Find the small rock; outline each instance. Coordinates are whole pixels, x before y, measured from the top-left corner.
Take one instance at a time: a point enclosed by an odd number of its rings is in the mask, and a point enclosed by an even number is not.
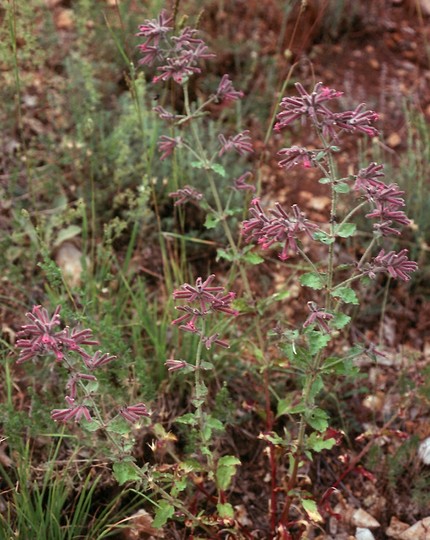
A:
[[[385,532],[387,536],[394,539],[395,540],[399,540],[401,536],[402,533],[409,528],[409,525],[405,523],[400,521],[400,520],[393,516],[391,519],[389,527],[387,528]]]
[[[420,443],[418,450],[418,454],[422,462],[427,465],[430,464],[430,437],[428,437]]]
[[[73,28],[74,24],[74,15],[73,10],[69,9],[62,9],[55,18],[56,25],[58,29],[65,30],[69,30]]]
[[[375,540],[373,533],[369,530],[370,529],[357,527],[355,535],[356,540]]]
[[[370,410],[375,412],[379,412],[381,411],[384,404],[384,400],[382,396],[377,394],[378,395],[370,395],[365,398],[362,403],[364,407]]]
[[[318,211],[322,211],[329,207],[331,203],[331,199],[329,197],[323,196],[312,196],[308,204],[308,207],[313,209],[314,210]]]
[[[64,242],[59,248],[56,254],[56,262],[63,274],[64,279],[71,288],[74,288],[80,285],[83,268],[82,261],[83,254],[72,242]],[[90,264],[88,260],[86,264]]]
[[[401,141],[402,143],[400,135],[397,133],[392,133],[387,139],[387,143],[390,147],[395,148],[401,145]]]
[[[421,8],[424,14],[429,15],[430,15],[430,0],[419,0],[419,2],[421,6]]]
[[[351,521],[356,527],[365,529],[370,528],[375,528],[380,527],[380,523],[367,512],[360,508],[360,509],[356,510],[352,515],[352,519]]]
[[[430,516],[421,520],[410,527],[406,530],[399,536],[399,540],[430,540]]]

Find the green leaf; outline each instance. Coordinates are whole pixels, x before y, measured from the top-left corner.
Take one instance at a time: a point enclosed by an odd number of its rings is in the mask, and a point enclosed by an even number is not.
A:
[[[219,217],[219,216],[212,214],[214,213],[211,213],[207,214],[204,225],[207,229],[212,229],[216,227],[219,223],[221,221]]]
[[[208,389],[204,382],[202,381],[201,381],[196,384],[196,399],[199,400],[206,398],[206,397],[208,393]]]
[[[336,444],[336,440],[334,438],[324,439],[323,436],[313,431],[306,441],[306,447],[311,450],[318,453],[326,449],[330,449]]]
[[[172,487],[171,494],[173,497],[177,497],[179,493],[183,491],[187,486],[187,477],[184,477],[180,479],[176,478]]]
[[[200,161],[193,161],[191,162],[190,163],[191,167],[195,168],[200,169],[206,168],[206,166],[204,162]]]
[[[331,244],[335,242],[335,238],[330,236],[330,235],[323,231],[318,231],[314,233],[313,238],[318,241],[322,243],[327,245]]]
[[[301,285],[309,287],[316,290],[319,290],[323,288],[325,284],[325,280],[324,278],[321,274],[311,273],[306,273],[301,276],[300,277],[300,281]]]
[[[174,506],[166,501],[162,500],[160,502],[153,521],[151,525],[155,528],[161,528],[174,514],[175,510]]]
[[[290,409],[290,414],[299,414],[303,413],[306,409],[306,407],[303,401],[301,401],[301,402]]]
[[[218,513],[221,518],[231,519],[234,518],[234,510],[231,504],[229,503],[218,503],[217,505],[217,509]]]
[[[217,256],[216,260],[218,261],[220,259],[224,259],[230,262],[234,261],[236,257],[235,256],[231,251],[227,251],[223,249],[218,249],[217,252]]]
[[[216,474],[215,473],[217,488],[224,491],[228,488],[231,482],[232,478],[236,472],[236,468],[241,464],[240,460],[234,456],[227,455],[222,457],[218,460]]]
[[[263,258],[259,255],[257,253],[249,252],[243,255],[242,254],[242,259],[246,262],[253,265],[257,265],[263,262],[264,262],[264,258]]]
[[[97,392],[99,385],[98,381],[88,381],[85,386],[88,393],[90,393]]]
[[[336,231],[337,236],[344,238],[346,238],[354,235],[357,229],[356,224],[352,223],[344,223],[338,227]]]
[[[80,422],[80,426],[86,430],[86,431],[93,432],[97,431],[101,426],[100,422],[97,420],[93,419],[90,421],[88,421],[84,418],[82,418]]]
[[[321,515],[318,510],[317,505],[315,501],[310,499],[302,499],[301,502],[304,509],[308,515],[311,520],[315,522],[322,523],[323,519]]]
[[[289,397],[282,399],[279,400],[277,404],[277,417],[279,417],[285,414],[288,414],[291,410],[292,400],[292,396],[289,396]]]
[[[317,408],[305,411],[305,418],[308,424],[314,429],[320,432],[324,432],[328,427],[328,415],[324,410]]]
[[[81,233],[81,227],[76,225],[71,225],[61,230],[60,230],[53,244],[53,247],[57,247],[67,240],[69,240],[75,237]]]
[[[359,301],[357,296],[355,292],[352,288],[346,286],[344,287],[340,287],[331,292],[331,296],[336,297],[338,297],[346,303],[357,305],[359,304]]]
[[[329,321],[329,325],[334,328],[339,330],[344,328],[347,324],[348,325],[351,320],[350,316],[344,313],[337,313],[334,317],[334,318]]]
[[[349,193],[351,188],[350,187],[349,185],[343,182],[338,182],[340,183],[336,183],[333,187],[334,191],[338,193]]]
[[[317,330],[307,330],[306,335],[308,339],[309,351],[311,355],[315,355],[329,343],[331,336],[328,334],[323,333]]]
[[[224,431],[225,429],[223,423],[219,420],[210,416],[207,416],[204,420],[207,425],[212,429],[216,431]]]
[[[201,369],[206,371],[215,369],[214,368],[214,364],[208,361],[202,361],[200,365]]]
[[[315,398],[320,392],[324,387],[323,379],[319,376],[317,376],[314,382],[311,387],[309,395],[309,402],[312,403],[314,402]]]
[[[143,479],[141,475],[132,462],[128,461],[120,461],[122,462],[117,462],[113,464],[113,470],[114,476],[118,483],[121,485],[128,481],[135,481]]]
[[[328,184],[332,182],[333,181],[329,178],[327,177],[323,177],[319,179],[319,183],[322,184]]]
[[[120,417],[116,417],[110,422],[106,428],[107,431],[121,435],[124,435],[130,433],[131,429],[129,424],[124,418]]]
[[[225,178],[226,176],[226,171],[224,167],[220,164],[217,164],[215,163],[211,165],[211,169],[222,177]]]
[[[197,420],[194,413],[187,413],[175,419],[175,422],[192,426],[196,426],[197,424]]]

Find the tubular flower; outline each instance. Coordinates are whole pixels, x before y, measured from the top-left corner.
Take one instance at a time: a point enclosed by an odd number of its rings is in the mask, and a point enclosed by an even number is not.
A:
[[[156,19],[147,19],[143,24],[138,27],[140,29],[136,36],[142,36],[147,38],[146,44],[153,42],[156,47],[159,44],[160,38],[164,37],[169,32],[174,28],[168,25],[173,22],[173,19],[167,15],[167,11],[163,9],[160,13]]]
[[[118,413],[126,420],[131,423],[134,423],[138,421],[140,417],[149,417],[151,414],[144,403],[139,403],[134,405],[122,407]]]
[[[164,160],[171,155],[176,147],[181,147],[182,143],[182,138],[178,136],[173,138],[163,135],[159,138],[158,143],[158,148],[162,155],[160,156],[160,160]]]
[[[107,353],[103,353],[100,351],[96,351],[93,355],[84,360],[87,367],[92,370],[103,366],[118,358],[116,356],[110,355]]]
[[[253,207],[249,209],[252,219],[243,221],[243,233],[248,241],[253,240],[257,242],[263,249],[267,249],[276,243],[282,243],[283,247],[279,257],[282,261],[288,259],[290,253],[298,253],[297,239],[301,233],[305,233],[312,238],[312,232],[318,229],[317,225],[306,218],[297,205],[292,206],[292,215],[290,215],[283,209],[279,203],[275,203],[275,208],[269,212],[274,217],[268,217],[262,209],[259,200],[253,200]]]
[[[92,420],[90,413],[88,409],[85,405],[79,405],[75,404],[75,399],[69,396],[66,396],[66,400],[70,407],[66,409],[54,409],[51,413],[51,418],[56,421],[65,422],[73,418],[78,421],[83,417],[89,422],[93,421]]]
[[[21,349],[17,363],[20,364],[26,361],[48,353],[53,352],[58,362],[64,357],[61,351],[63,344],[62,338],[65,332],[54,329],[60,324],[60,318],[59,313],[62,307],[58,305],[50,319],[46,309],[41,306],[34,306],[31,313],[26,313],[26,317],[33,323],[28,325],[23,325],[21,331],[18,332],[18,337],[26,339],[18,339],[16,343],[17,348]]]
[[[232,82],[227,74],[224,74],[218,86],[217,90],[215,94],[215,103],[230,103],[237,100],[241,99],[244,95],[242,91],[238,91],[234,89]]]
[[[334,316],[323,309],[318,307],[313,301],[308,302],[308,306],[311,312],[309,316],[303,324],[303,327],[306,328],[316,323],[324,332],[329,333],[330,329],[326,322],[327,321],[331,320]]]
[[[417,263],[409,260],[407,256],[408,250],[404,249],[397,253],[394,250],[387,253],[382,249],[378,255],[374,258],[366,272],[371,278],[375,278],[377,273],[381,272],[388,273],[393,278],[405,281],[409,281],[411,277],[410,274],[418,269]]]
[[[233,150],[237,151],[241,155],[245,155],[249,153],[253,153],[252,141],[249,135],[249,129],[239,133],[226,139],[224,135],[220,134],[218,137],[222,147],[218,155],[221,156],[225,153]]]
[[[301,163],[303,167],[308,168],[316,166],[314,158],[316,153],[315,151],[311,151],[301,147],[293,146],[294,147],[281,149],[277,154],[283,157],[278,163],[279,166],[287,170]]]
[[[224,293],[224,287],[211,285],[216,275],[212,274],[204,282],[201,277],[197,278],[195,286],[192,286],[186,283],[182,285],[180,289],[174,291],[173,296],[175,300],[179,299],[188,301],[191,304],[197,304],[197,307],[190,305],[176,306],[176,309],[185,314],[172,322],[175,325],[179,325],[180,330],[198,335],[207,348],[210,348],[214,343],[224,347],[228,347],[227,342],[220,340],[218,334],[209,337],[204,335],[196,325],[198,319],[205,317],[215,312],[223,313],[229,315],[235,316],[239,313],[231,306],[236,294],[232,292]]]
[[[385,173],[383,172],[384,166],[380,164],[373,162],[368,167],[360,169],[356,177],[356,180],[354,186],[355,191],[361,189],[365,191],[370,188],[376,188],[385,186],[385,183],[378,179],[384,177]]]
[[[378,133],[377,129],[372,126],[372,123],[378,119],[378,115],[374,111],[364,110],[365,105],[361,104],[355,109],[351,111],[335,112],[328,108],[325,103],[339,98],[343,93],[326,87],[320,82],[315,85],[310,95],[299,82],[295,84],[299,96],[286,97],[281,100],[280,107],[281,111],[277,116],[277,122],[273,128],[278,131],[288,126],[295,121],[299,119],[303,121],[310,119],[314,126],[319,130],[321,130],[324,136],[337,139],[338,132],[342,130],[365,133],[370,136],[374,136]]]
[[[197,203],[203,198],[203,194],[194,188],[187,185],[183,188],[179,188],[176,192],[169,193],[169,197],[175,198],[177,199],[174,204],[174,206],[178,206],[184,204],[188,202]]]
[[[283,98],[280,104],[281,111],[277,116],[278,121],[273,128],[278,131],[286,127],[298,119],[308,117],[312,119],[315,123],[319,124],[321,118],[327,117],[331,117],[332,113],[323,103],[330,100],[337,99],[343,93],[323,86],[323,82],[319,82],[315,86],[310,95],[299,82],[295,84],[299,96]]]
[[[233,180],[233,189],[237,191],[248,191],[255,192],[256,190],[255,186],[254,186],[245,182],[252,177],[252,173],[249,171],[247,171],[239,177]]]

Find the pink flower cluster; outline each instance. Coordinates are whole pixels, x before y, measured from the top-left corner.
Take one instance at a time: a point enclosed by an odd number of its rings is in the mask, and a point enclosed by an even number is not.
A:
[[[392,278],[404,281],[409,281],[411,277],[410,274],[418,269],[418,263],[411,261],[407,258],[408,250],[404,249],[397,253],[394,250],[387,253],[382,249],[378,255],[374,258],[368,266],[366,272],[371,278],[375,278],[377,273],[383,272],[384,273],[388,273]]]
[[[203,197],[203,194],[194,188],[187,185],[183,188],[179,188],[176,192],[169,193],[169,196],[176,199],[174,206],[178,206],[190,202],[197,204],[200,202]]]
[[[342,92],[337,91],[324,86],[320,81],[315,86],[312,92],[308,93],[300,83],[295,84],[299,96],[283,98],[280,104],[281,111],[277,116],[277,122],[274,129],[280,131],[299,119],[303,121],[310,119],[314,127],[327,138],[337,140],[340,131],[346,131],[354,133],[360,132],[375,137],[379,131],[371,124],[378,119],[378,115],[373,111],[365,109],[365,105],[361,104],[353,110],[338,112],[333,111],[325,104],[330,101],[336,100],[342,96]]]
[[[177,310],[185,313],[171,323],[178,326],[183,331],[199,335],[206,348],[210,349],[214,343],[228,349],[228,343],[220,339],[217,333],[207,337],[203,333],[196,325],[198,319],[213,313],[222,313],[234,316],[238,315],[237,310],[233,309],[231,304],[235,297],[235,293],[231,292],[225,294],[223,286],[211,286],[216,275],[212,274],[204,282],[200,276],[196,281],[195,286],[185,283],[179,289],[174,291],[173,295],[174,299],[188,300],[189,304],[180,306],[175,306]]]
[[[253,153],[252,143],[249,130],[244,131],[239,133],[226,139],[226,137],[222,134],[219,135],[218,138],[221,144],[221,149],[219,152],[219,156],[221,156],[225,153],[233,150],[237,152],[241,155],[245,155],[249,153]]]
[[[168,16],[166,10],[162,10],[157,19],[147,20],[139,27],[138,36],[145,37],[146,41],[138,46],[142,56],[139,64],[146,65],[162,64],[156,68],[161,74],[153,78],[153,82],[172,80],[179,84],[186,82],[190,76],[201,71],[198,65],[200,60],[214,57],[202,40],[196,37],[197,31],[188,27],[183,29],[178,36],[168,36],[173,31],[172,18]]]
[[[368,167],[362,169],[357,173],[354,189],[362,192],[373,208],[365,217],[379,220],[374,225],[374,230],[378,232],[383,236],[387,236],[392,234],[397,235],[401,234],[399,230],[393,228],[392,224],[408,225],[410,221],[401,209],[405,204],[403,197],[404,191],[399,190],[398,185],[393,183],[387,185],[379,179],[384,177],[383,166],[372,162]]]
[[[297,239],[303,232],[312,238],[312,232],[317,230],[318,226],[306,218],[297,205],[292,205],[292,215],[290,215],[283,209],[279,203],[275,203],[275,209],[270,210],[271,217],[267,215],[262,208],[259,199],[254,199],[250,209],[251,219],[244,221],[242,227],[243,234],[248,241],[256,241],[264,249],[270,248],[273,244],[278,243],[283,244],[282,250],[278,257],[282,260],[288,259],[291,253],[298,253]]]
[[[21,349],[17,363],[20,364],[28,360],[32,359],[52,353],[55,355],[57,361],[61,361],[64,355],[63,351],[69,350],[77,353],[87,362],[91,357],[80,345],[96,345],[99,343],[92,339],[92,331],[88,329],[80,331],[76,329],[71,330],[67,327],[62,330],[57,329],[60,323],[60,314],[61,306],[57,306],[51,318],[46,309],[41,306],[34,306],[32,312],[26,313],[26,317],[31,321],[31,324],[23,325],[21,330],[17,335],[20,339],[17,340],[16,346]]]
[[[326,321],[333,319],[335,317],[330,313],[328,313],[324,308],[319,308],[315,302],[311,301],[307,303],[311,313],[303,324],[304,329],[315,324],[324,332],[329,333],[330,329]]]
[[[96,382],[97,378],[92,374],[79,371],[74,362],[68,357],[68,353],[76,353],[87,370],[92,371],[101,367],[116,359],[116,357],[100,351],[91,354],[81,347],[84,345],[90,346],[98,345],[98,341],[94,340],[90,329],[78,330],[67,327],[63,329],[57,328],[61,325],[60,314],[61,306],[57,306],[51,318],[46,309],[41,306],[34,306],[32,312],[25,314],[32,324],[24,325],[18,334],[17,347],[20,351],[17,363],[20,364],[28,360],[48,355],[53,354],[57,362],[61,362],[68,368],[70,375],[66,385],[68,393],[65,398],[68,407],[63,409],[54,409],[51,414],[52,420],[64,422],[73,419],[78,422],[82,417],[91,422],[92,418],[88,405],[88,396],[83,396],[78,402],[78,389],[85,381]],[[130,421],[123,412],[124,408],[118,412],[125,418]],[[139,410],[134,412],[136,416]],[[147,413],[141,415],[147,416]]]

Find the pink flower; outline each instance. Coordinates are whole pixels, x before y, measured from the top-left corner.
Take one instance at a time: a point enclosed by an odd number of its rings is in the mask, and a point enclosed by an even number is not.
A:
[[[66,327],[59,338],[64,348],[76,352],[85,360],[91,357],[80,345],[97,345],[100,343],[92,337],[92,329],[77,330],[79,329],[73,328],[71,331],[69,327]]]
[[[292,205],[292,215],[290,215],[283,209],[279,203],[275,203],[275,208],[269,212],[274,217],[268,217],[264,212],[258,200],[253,200],[253,206],[248,210],[252,217],[248,220],[244,220],[242,230],[248,241],[256,241],[263,249],[267,249],[276,243],[282,243],[283,247],[278,257],[282,260],[288,259],[290,252],[295,253],[298,251],[297,240],[301,233],[305,233],[312,238],[312,232],[318,229],[318,226],[306,218],[297,205]]]
[[[378,119],[378,115],[374,111],[364,110],[364,104],[360,104],[355,110],[338,113],[333,111],[326,106],[325,102],[339,98],[343,93],[323,86],[321,82],[315,86],[313,91],[309,95],[300,83],[296,83],[296,88],[300,96],[283,98],[280,104],[281,111],[277,116],[278,121],[275,125],[274,129],[278,131],[288,126],[295,121],[299,119],[305,120],[310,119],[314,126],[318,129],[322,131],[324,136],[337,139],[337,132],[342,129],[348,131],[364,133],[371,136],[375,136],[378,132],[371,124]]]
[[[66,387],[69,391],[69,397],[73,399],[75,399],[77,395],[77,385],[79,380],[86,380],[97,381],[96,377],[92,375],[78,372],[71,376],[66,384]]]
[[[122,407],[119,412],[119,413],[123,418],[131,423],[134,423],[138,421],[140,417],[148,417],[152,414],[148,410],[145,404],[139,403],[131,406]]]
[[[219,333],[217,333],[209,337],[203,336],[202,337],[202,342],[208,350],[212,347],[213,344],[216,344],[224,348],[229,348],[229,343],[224,340],[219,339]]]
[[[178,115],[171,113],[165,109],[161,106],[157,106],[153,108],[153,111],[157,113],[160,119],[166,120],[168,121],[172,121],[185,117],[182,115]]]
[[[383,272],[388,273],[391,277],[405,281],[409,281],[411,277],[410,274],[418,269],[418,266],[416,262],[408,260],[407,256],[408,250],[404,249],[398,253],[391,251],[387,253],[382,249],[379,254],[375,257],[371,263],[367,273],[371,278],[375,278],[376,273]]]
[[[283,98],[280,104],[281,111],[277,116],[278,121],[273,128],[278,131],[286,127],[301,117],[310,117],[316,124],[320,124],[322,118],[328,117],[331,118],[333,113],[322,103],[327,101],[339,98],[343,93],[323,86],[323,83],[319,82],[315,86],[311,94],[307,93],[303,86],[299,82],[295,85],[300,96],[296,97],[287,97]]]
[[[370,136],[376,136],[380,132],[371,124],[379,119],[379,115],[373,111],[369,110],[364,110],[365,104],[360,104],[352,111],[347,111],[335,114],[334,119],[337,126],[348,131],[356,132],[358,131]]]
[[[117,359],[117,357],[106,353],[102,353],[101,351],[96,351],[93,355],[88,357],[84,361],[87,367],[92,370],[104,366],[112,361]]]
[[[169,197],[176,198],[178,199],[174,202],[174,206],[178,206],[184,204],[188,202],[197,203],[203,198],[203,194],[198,191],[194,188],[187,185],[183,188],[179,188],[176,192],[169,193]]]
[[[307,303],[311,313],[304,323],[303,322],[303,327],[306,328],[312,325],[317,324],[324,332],[329,333],[330,329],[327,324],[326,321],[333,319],[334,316],[323,309],[318,307],[314,302],[311,301]]]
[[[142,36],[148,38],[146,43],[153,41],[157,47],[161,37],[166,37],[164,36],[174,28],[168,25],[173,22],[173,19],[167,15],[167,11],[163,9],[157,18],[158,19],[149,19],[145,20],[144,24],[139,26],[139,31],[136,36]]]
[[[223,75],[215,94],[215,103],[230,103],[237,100],[241,99],[244,95],[242,91],[238,91],[234,89],[232,82],[228,75]]]
[[[225,153],[233,150],[237,151],[241,155],[245,155],[249,153],[253,153],[252,141],[249,135],[249,129],[239,133],[226,139],[224,135],[220,134],[218,137],[222,147],[218,155],[221,156]]]
[[[201,277],[197,278],[195,286],[192,286],[186,283],[182,285],[180,289],[174,291],[173,295],[174,299],[186,300],[191,304],[197,304],[197,308],[192,305],[176,306],[177,310],[185,313],[171,323],[175,325],[181,324],[179,327],[180,330],[198,335],[208,349],[214,343],[224,347],[228,346],[226,342],[218,339],[218,334],[209,337],[204,335],[202,331],[196,326],[197,320],[214,312],[218,312],[234,316],[238,315],[238,311],[232,308],[231,304],[235,297],[234,292],[223,293],[224,288],[220,286],[215,286],[211,285],[216,275],[212,274],[204,282]]]
[[[253,192],[257,191],[256,190],[255,186],[246,183],[246,180],[251,177],[252,177],[252,173],[248,171],[243,174],[239,177],[234,180],[233,181],[233,189],[239,191],[243,191],[247,190]]]
[[[177,371],[182,369],[186,367],[193,368],[195,367],[192,365],[182,360],[181,360],[170,359],[165,362],[165,366],[167,367],[169,372]]]
[[[174,138],[163,135],[159,138],[158,145],[158,149],[162,154],[159,160],[164,160],[173,153],[174,149],[182,145],[182,138],[178,136]]]
[[[277,154],[284,157],[278,162],[279,166],[284,168],[287,170],[301,163],[303,167],[308,168],[316,166],[314,159],[316,152],[308,150],[304,148],[296,146],[292,146],[294,147],[281,149]]]
[[[361,189],[366,190],[370,187],[371,188],[376,188],[384,186],[386,184],[378,179],[383,178],[385,175],[383,171],[384,167],[383,165],[379,165],[373,161],[367,168],[360,169],[356,177],[356,181],[354,187],[355,191]]]
[[[75,405],[75,399],[69,396],[66,396],[66,400],[70,407],[66,409],[54,409],[51,413],[51,418],[56,421],[65,422],[73,418],[78,421],[83,417],[89,422],[93,421],[92,420],[90,413],[88,409],[85,405]]]
[[[183,54],[182,56],[175,58],[167,58],[165,65],[158,68],[161,74],[153,78],[153,83],[156,83],[162,80],[165,81],[172,79],[179,84],[184,84],[191,75],[201,72],[200,68],[192,65],[192,56]]]
[[[18,332],[17,336],[24,339],[18,339],[16,343],[17,348],[21,349],[17,363],[20,364],[28,360],[53,352],[58,362],[64,357],[61,351],[63,343],[62,338],[65,332],[54,329],[60,324],[60,318],[59,313],[62,306],[57,306],[51,319],[46,309],[41,306],[34,306],[31,313],[26,313],[26,317],[33,323],[31,324],[22,326],[22,330]]]

